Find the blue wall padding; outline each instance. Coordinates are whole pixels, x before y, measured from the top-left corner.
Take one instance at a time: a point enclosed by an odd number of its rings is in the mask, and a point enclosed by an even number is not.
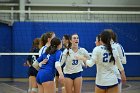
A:
[[[6,52],[11,53],[12,53],[12,31],[11,27],[6,24],[4,24],[0,23],[0,52],[8,53]],[[10,56],[1,56],[0,54],[0,76],[1,78],[8,77],[12,77],[12,57]]]
[[[53,22],[15,22],[13,25],[12,29],[12,33],[10,33],[12,40],[11,46],[13,51],[16,52],[29,52],[30,48],[31,48],[32,42],[34,38],[39,37],[44,33],[48,31],[54,31],[56,34],[56,36],[62,38],[63,35],[66,34],[71,34],[76,33],[79,35],[80,41],[79,45],[82,47],[86,48],[89,52],[93,52],[92,51],[95,46],[95,37],[104,29],[113,29],[118,35],[118,39],[120,43],[124,48],[126,52],[140,52],[140,42],[139,44],[140,36],[140,23],[86,23],[77,23]],[[13,77],[27,77],[27,68],[22,66],[26,59],[26,56],[13,56],[11,64],[12,63],[13,63],[12,67],[13,73]],[[139,62],[140,56],[127,56],[127,65],[125,65],[126,75],[129,76],[140,76],[140,67]],[[95,76],[96,69],[95,66],[91,68],[84,69],[83,76]],[[6,42],[1,42],[0,41],[0,45],[2,43],[2,44]],[[8,45],[5,47],[9,47]],[[1,30],[1,26],[0,28]]]

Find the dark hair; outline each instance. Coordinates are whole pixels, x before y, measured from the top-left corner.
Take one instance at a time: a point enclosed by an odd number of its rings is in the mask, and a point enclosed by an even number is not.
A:
[[[110,43],[111,39],[111,35],[110,34],[108,31],[103,31],[101,34],[101,40],[105,45],[107,49],[111,54],[111,57],[109,62],[114,61],[114,65],[115,63],[115,58],[113,57],[112,48]]]
[[[43,34],[42,34],[41,38],[41,42],[42,46],[46,45],[47,41],[48,43],[48,38],[52,38],[52,37],[54,33],[55,32],[47,32]]]
[[[66,34],[62,36],[67,40],[70,40],[70,36]]]
[[[108,31],[110,34],[113,41],[115,42],[119,41],[117,39],[117,34],[111,29],[104,29],[104,31]]]
[[[32,47],[33,46],[38,48],[39,46],[40,38],[35,38],[33,41]]]
[[[70,36],[65,34],[65,35],[62,36],[67,40],[68,40],[68,45],[67,46],[63,44],[64,47],[66,48],[70,47]]]
[[[59,38],[55,37],[51,40],[51,42],[50,46],[46,49],[46,53],[49,54],[54,54],[57,50],[58,45],[62,44],[61,43],[61,40]]]
[[[32,43],[32,47],[30,51],[30,52],[34,52],[34,48],[39,49],[39,46],[40,38],[35,38]]]
[[[118,37],[116,33],[114,31],[113,34],[112,38],[114,42],[118,42],[117,36]]]
[[[67,55],[69,55],[69,49],[71,48],[72,44],[70,41],[71,39],[72,41],[72,37],[73,35],[77,35],[79,34],[75,33],[71,35],[70,38],[69,42],[67,48],[68,50]]]

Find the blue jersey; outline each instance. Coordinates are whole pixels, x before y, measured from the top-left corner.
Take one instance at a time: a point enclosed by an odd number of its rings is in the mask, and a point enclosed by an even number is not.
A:
[[[37,60],[39,63],[45,59],[46,57],[48,60],[46,64],[42,64],[41,68],[39,70],[37,77],[37,82],[41,84],[41,83],[49,81],[53,81],[55,74],[56,69],[55,68],[55,64],[56,62],[60,62],[60,60],[62,52],[61,50],[57,50],[55,53],[50,55],[51,54],[45,54],[47,53],[42,54]]]
[[[42,64],[41,69],[45,69],[46,70],[51,71],[55,69],[55,62],[59,62],[58,61],[60,62],[60,60],[62,52],[61,50],[57,50],[55,53],[50,55],[51,54],[45,54],[47,53],[42,54],[37,60],[39,63],[45,59],[45,58],[48,59],[47,63],[46,64]]]

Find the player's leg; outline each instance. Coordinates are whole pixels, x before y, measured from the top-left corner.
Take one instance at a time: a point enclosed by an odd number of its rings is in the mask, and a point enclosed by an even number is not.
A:
[[[49,81],[42,83],[43,89],[44,89],[44,93],[54,93],[55,91],[54,81]]]
[[[41,84],[37,84],[38,86],[38,93],[44,93],[44,90],[42,85]]]
[[[31,81],[32,89],[31,93],[37,93],[38,91],[37,82],[36,81],[36,77],[35,76],[31,76]]]
[[[65,87],[65,83],[61,83],[61,85],[62,93],[66,93]]]
[[[73,80],[70,78],[65,77],[65,87],[66,93],[72,93],[73,84]]]
[[[121,81],[118,85],[119,91],[119,93],[122,93],[122,83]]]
[[[29,75],[29,82],[28,80],[29,84],[28,93],[31,93],[32,88],[31,85],[31,79]]]
[[[77,77],[79,78],[74,79],[74,93],[81,93],[82,85],[82,77]]]
[[[105,89],[102,89],[96,86],[95,87],[95,93],[107,93]]]
[[[108,89],[107,88],[107,93],[119,93],[119,86],[117,85],[113,87],[112,87]]]
[[[56,93],[58,93],[58,86],[59,80],[59,76],[55,76],[55,81]]]

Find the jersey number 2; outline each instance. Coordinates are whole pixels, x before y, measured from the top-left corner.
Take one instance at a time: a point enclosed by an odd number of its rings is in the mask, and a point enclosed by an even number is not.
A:
[[[107,62],[110,61],[109,56],[112,54],[108,53],[104,53],[103,56],[103,62]]]

